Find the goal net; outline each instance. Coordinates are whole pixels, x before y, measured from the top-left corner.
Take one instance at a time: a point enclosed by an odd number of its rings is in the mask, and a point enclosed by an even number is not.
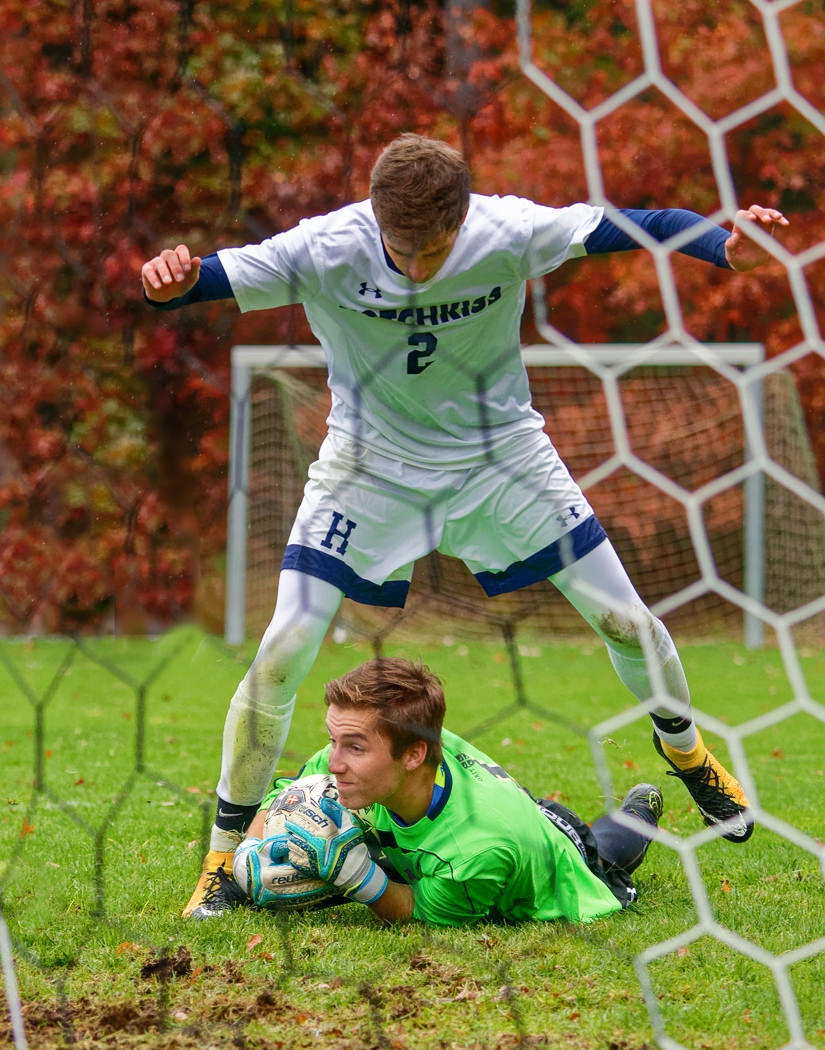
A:
[[[791,375],[779,370],[762,375],[763,349],[755,344],[638,347],[618,344],[603,346],[534,346],[523,349],[535,406],[546,420],[546,429],[594,507],[644,600],[685,637],[744,637],[749,646],[760,645],[772,617],[798,608],[825,592],[825,519],[808,494],[816,489],[816,469]],[[233,643],[261,634],[272,612],[279,565],[309,466],[324,436],[329,399],[322,353],[318,347],[240,346],[233,349],[226,636]],[[547,582],[488,600],[463,564],[435,553],[417,565],[405,611],[377,609],[344,602],[337,626],[377,634],[385,624],[427,633],[568,635],[583,630],[577,615]]]
[[[518,193],[551,206],[585,200],[626,225],[618,207],[688,207],[728,227],[743,204],[775,205],[790,215],[789,235],[760,238],[777,267],[735,277],[676,260],[686,233],[655,245],[638,230],[640,250],[624,260],[594,260],[536,297],[522,331],[533,397],[562,456],[584,488],[646,602],[682,640],[725,640],[695,655],[696,723],[748,793],[758,830],[744,850],[720,840],[654,756],[648,714],[665,690],[640,705],[613,676],[601,698],[582,656],[601,647],[549,582],[488,600],[462,563],[434,554],[419,562],[404,611],[345,604],[333,629],[369,643],[325,647],[318,676],[302,686],[283,770],[297,767],[321,739],[320,670],[343,675],[365,651],[444,651],[432,667],[448,684],[449,724],[531,789],[612,809],[629,785],[649,775],[669,786],[638,909],[615,924],[484,924],[465,935],[420,924],[374,932],[349,910],[264,917],[241,914],[185,927],[175,919],[208,844],[221,720],[241,670],[206,632],[186,627],[145,638],[75,636],[0,641],[5,807],[0,828],[0,1029],[18,1050],[33,1046],[373,1045],[554,1046],[825,1050],[825,821],[825,505],[796,389],[805,383],[809,433],[821,440],[825,286],[823,5],[799,0],[692,3],[621,0],[342,4],[141,3],[9,5],[1,81],[4,240],[16,263],[3,274],[4,326],[44,395],[30,420],[12,412],[42,468],[2,474],[0,518],[13,524],[27,508],[64,533],[119,496],[102,485],[125,456],[166,462],[144,411],[160,421],[200,383],[224,390],[209,364],[228,341],[299,340],[291,317],[236,320],[219,305],[164,326],[156,343],[134,311],[134,252],[178,234],[207,248],[243,231],[268,235],[309,211],[354,199],[379,146],[408,126],[463,145],[481,192]],[[259,638],[273,610],[281,554],[328,416],[327,369],[317,346],[238,347],[234,350],[226,630],[229,642]],[[78,398],[65,398],[49,360],[65,350],[83,374]],[[99,556],[84,544],[54,578],[84,587]],[[143,404],[131,383],[114,390],[119,356],[151,395],[165,376],[162,403]],[[35,531],[5,560],[42,558]],[[743,338],[746,331],[767,346],[700,345],[693,339]],[[127,592],[142,580],[119,561],[108,565]],[[132,495],[153,528],[154,489]],[[645,345],[586,346],[573,338],[645,340]],[[39,212],[66,218],[43,237],[33,220]],[[496,644],[432,646],[428,642],[490,636]],[[550,642],[575,640],[571,672]],[[616,282],[590,276],[616,262]],[[81,468],[85,488],[64,485]]]

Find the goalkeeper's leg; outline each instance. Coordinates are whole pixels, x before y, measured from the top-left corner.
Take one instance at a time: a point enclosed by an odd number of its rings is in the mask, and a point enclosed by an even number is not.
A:
[[[341,591],[324,581],[293,570],[284,570],[280,575],[275,613],[261,641],[256,657],[231,700],[224,727],[221,775],[217,790],[216,818],[210,837],[210,845],[199,882],[183,914],[198,918],[212,917],[228,909],[213,891],[219,868],[231,876],[233,855],[268,788],[289,731],[297,690],[313,664],[324,637],[343,597]]]
[[[747,810],[748,802],[741,785],[707,750],[692,717],[688,685],[676,647],[664,624],[648,610],[635,590],[610,541],[604,541],[598,547],[554,576],[552,581],[604,641],[612,664],[621,680],[640,701],[649,701],[658,692],[679,702],[679,710],[665,700],[651,711],[656,749],[672,767],[671,773],[683,781],[707,825],[725,823],[725,838],[741,842],[750,837],[753,825]]]
[[[637,900],[637,891],[631,876],[645,857],[651,838],[643,827],[656,828],[663,811],[663,798],[660,790],[652,784],[643,783],[635,786],[627,793],[620,807],[622,813],[633,816],[639,820],[638,828],[625,826],[617,821],[612,813],[602,816],[591,825],[591,833],[598,850],[602,876],[624,907]]]

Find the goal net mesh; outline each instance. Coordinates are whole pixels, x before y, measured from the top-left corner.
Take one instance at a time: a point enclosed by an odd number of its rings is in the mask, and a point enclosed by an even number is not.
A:
[[[590,339],[657,339],[606,365],[575,344],[595,296],[587,275],[543,296],[557,330],[534,303],[532,325],[543,345],[569,351],[565,364],[529,366],[534,401],[563,457],[587,493],[643,598],[681,639],[735,639],[755,619],[773,650],[758,654],[764,689],[714,680],[695,709],[697,725],[725,750],[752,803],[758,831],[744,850],[714,840],[680,788],[663,821],[634,934],[595,924],[576,930],[572,956],[562,926],[461,931],[359,931],[360,919],[333,920],[319,934],[307,915],[261,923],[245,914],[209,931],[180,926],[168,904],[190,890],[211,822],[220,726],[200,682],[229,697],[243,671],[227,647],[188,629],[144,640],[84,637],[6,640],[0,647],[6,809],[0,828],[0,1033],[12,1032],[15,1049],[40,1048],[72,1045],[119,1046],[285,1046],[298,1027],[297,1046],[459,1046],[465,1047],[559,1045],[823,1049],[825,1043],[823,911],[825,508],[795,382],[821,383],[823,296],[823,4],[785,0],[692,4],[626,0],[475,5],[457,3],[336,5],[343,30],[364,45],[364,91],[338,90],[339,53],[325,42],[319,4],[9,4],[3,42],[17,54],[41,32],[37,61],[2,69],[4,210],[12,238],[38,243],[34,212],[63,210],[76,237],[45,237],[44,254],[6,268],[33,368],[51,369],[29,336],[54,326],[46,284],[72,290],[54,351],[74,357],[83,344],[104,366],[120,344],[137,376],[165,353],[182,372],[192,366],[186,321],[151,349],[109,318],[134,297],[134,251],[172,236],[183,201],[192,201],[198,241],[215,233],[214,201],[227,196],[222,231],[277,226],[305,206],[304,154],[323,161],[325,201],[348,200],[366,153],[406,125],[482,143],[494,189],[553,203],[536,173],[550,158],[560,199],[604,204],[691,206],[728,227],[755,185],[794,218],[790,238],[763,239],[782,272],[782,308],[764,310],[765,361],[726,365],[692,342],[754,330],[719,305],[734,294],[742,314],[765,307],[761,281],[677,265],[675,245],[642,245],[632,265],[656,269],[646,295],[623,276]],[[503,759],[515,777],[540,767],[548,791],[568,784],[612,806],[619,785],[654,767],[647,708],[630,698],[590,708],[580,677],[567,686],[550,645],[495,645],[473,666],[469,701],[450,693],[451,727]],[[272,612],[282,551],[328,416],[326,371],[261,364],[232,406],[245,412],[251,441],[236,452],[231,505],[243,505],[244,633],[259,638]],[[345,603],[335,628],[389,654],[404,631],[423,643],[435,632],[513,640],[572,638],[585,628],[549,582],[489,600],[460,562],[433,554],[417,565],[407,607],[399,612]],[[89,372],[89,402],[75,421],[57,393],[37,413],[65,415],[78,450],[98,479],[96,428],[124,434],[116,456],[139,456],[148,430],[128,431],[117,405]],[[320,703],[300,697],[287,755],[297,768],[321,728]],[[507,11],[505,47],[513,65],[489,66],[474,28]],[[8,508],[37,498],[51,515],[48,469],[30,492],[6,469]],[[282,139],[281,113],[288,105],[314,125],[309,141]],[[261,336],[216,316],[213,348]],[[105,214],[129,217],[112,253],[105,253]],[[252,160],[264,139],[276,141],[284,168]],[[577,1036],[598,1014],[618,1027],[599,1039]],[[691,363],[664,364],[668,341],[697,353]],[[255,22],[272,35],[262,49],[240,47]],[[163,201],[161,230],[142,211],[146,194]],[[652,1027],[637,1025],[634,965]],[[135,23],[152,24],[159,46],[142,49]],[[408,109],[393,109],[389,74],[404,86]],[[566,687],[576,720],[559,717],[555,700]],[[336,674],[352,669],[352,646],[339,646]],[[551,148],[558,133],[580,148],[580,157]],[[286,320],[266,340],[300,338]],[[209,990],[249,987],[247,1003]],[[105,27],[118,29],[118,51],[104,51]],[[178,196],[175,181],[218,193]],[[395,15],[398,48],[380,50]],[[677,150],[685,150],[672,180],[662,178]],[[807,401],[811,434],[825,416]],[[219,149],[203,121],[222,123]],[[694,328],[689,307],[699,302],[706,318]],[[587,20],[587,38],[564,23]],[[732,645],[729,663],[747,662]]]
[[[817,490],[816,468],[791,375],[781,371],[769,374],[758,386],[765,445],[772,462],[800,484],[800,492],[756,469],[741,481],[712,491],[719,482],[752,464],[743,412],[743,388],[706,364],[635,365],[629,357],[614,374],[621,414],[610,413],[604,377],[579,364],[527,366],[535,406],[546,420],[546,428],[574,476],[579,480],[644,600],[655,609],[667,608],[669,621],[682,637],[742,637],[743,611],[729,590],[748,594],[750,572],[766,608],[780,615],[814,600],[825,591],[825,518],[804,496],[805,487]],[[245,633],[255,638],[271,617],[278,569],[309,466],[323,439],[329,403],[325,369],[257,366],[249,379],[249,475],[239,479],[247,497]],[[409,624],[417,633],[450,630],[472,635],[499,633],[502,628],[571,634],[583,631],[578,615],[548,582],[488,600],[462,562],[435,553],[416,566],[406,610],[387,612],[345,601],[338,623],[373,633],[392,618],[394,630]],[[710,578],[700,562],[685,502],[699,499],[701,522],[713,568]],[[762,534],[747,541],[746,487],[756,484],[753,509]],[[272,347],[273,362],[284,348]]]

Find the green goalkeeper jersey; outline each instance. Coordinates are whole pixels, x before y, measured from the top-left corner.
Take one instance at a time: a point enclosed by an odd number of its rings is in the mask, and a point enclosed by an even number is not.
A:
[[[545,817],[533,798],[487,755],[446,729],[442,734],[443,754],[430,808],[423,818],[409,827],[379,803],[356,813],[371,844],[379,844],[392,867],[410,884],[415,898],[414,917],[432,924],[458,926],[484,919],[517,921],[565,919],[586,922],[619,910],[621,905],[606,884],[588,868],[575,845]],[[305,764],[300,775],[328,772],[328,748],[322,749]]]

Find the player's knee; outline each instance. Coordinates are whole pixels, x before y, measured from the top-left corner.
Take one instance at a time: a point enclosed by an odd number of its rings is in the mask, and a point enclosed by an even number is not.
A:
[[[283,684],[309,668],[315,659],[323,636],[319,639],[312,626],[297,620],[284,629],[267,631],[250,668],[251,673],[273,685]]]
[[[597,632],[610,648],[626,655],[640,655],[646,646],[651,645],[657,652],[665,640],[669,638],[663,624],[646,609],[642,607],[628,612],[621,613],[613,611],[608,611],[598,616],[594,625]]]

